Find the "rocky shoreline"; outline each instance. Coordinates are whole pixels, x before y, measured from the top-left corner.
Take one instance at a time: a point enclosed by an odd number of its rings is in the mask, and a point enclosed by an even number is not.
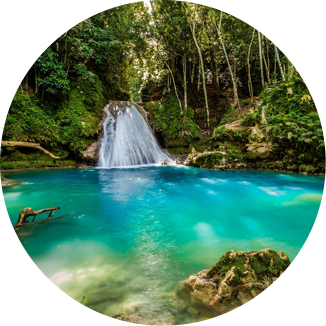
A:
[[[212,268],[198,272],[196,275],[192,275],[186,280],[179,283],[175,291],[175,297],[178,301],[178,305],[182,308],[179,313],[186,313],[196,319],[197,321],[215,317],[233,310],[246,303],[257,296],[275,282],[290,265],[290,261],[287,255],[281,251],[277,252],[270,248],[266,248],[258,251],[245,252],[240,250],[231,250],[225,253],[220,259]],[[138,312],[131,314],[120,314],[112,316],[112,318],[137,324],[152,325],[173,325],[170,321],[166,320],[152,319]]]

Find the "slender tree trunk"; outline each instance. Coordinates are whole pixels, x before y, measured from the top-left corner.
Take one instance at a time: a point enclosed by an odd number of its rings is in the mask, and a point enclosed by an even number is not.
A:
[[[261,78],[263,90],[265,87],[264,78],[263,63],[262,54],[261,37],[260,32],[258,32],[259,48],[260,65],[261,71]]]
[[[198,69],[198,76],[197,89],[199,92],[200,84],[200,64],[199,62]]]
[[[198,50],[199,55],[200,59],[202,76],[205,101],[207,116],[207,120],[208,128],[210,127],[209,112],[208,102],[206,88],[205,78],[204,65],[201,50],[198,44],[195,34],[195,21],[193,21],[192,29],[190,24],[190,26],[192,33],[194,41]]]
[[[230,65],[227,53],[225,47],[222,37],[221,28],[222,18],[222,14],[223,12],[221,10],[219,26],[218,28],[216,24],[216,27],[223,50],[228,66],[232,81],[233,85],[234,95],[234,104],[235,106],[238,105],[240,109],[240,104],[238,96],[237,89],[236,81],[233,74],[232,69]]]
[[[236,58],[234,58],[234,64],[233,66],[234,70],[233,74],[234,76],[235,84],[236,90],[235,88],[234,94],[237,94],[238,97],[237,87],[237,83],[236,68]],[[238,108],[240,114],[240,109],[241,109],[239,101],[239,100],[238,98],[238,104],[239,102]],[[236,106],[236,101],[235,104]]]
[[[270,76],[271,75],[270,72],[270,65],[269,50],[269,43],[270,41],[265,37],[266,46],[267,54],[267,59],[268,69],[268,73],[269,79],[271,79]]]
[[[195,65],[195,57],[193,60],[192,68],[191,81],[192,86],[194,82]]]
[[[29,93],[28,88],[29,88],[28,81],[28,72],[25,77],[25,91],[27,95]]]
[[[45,90],[43,86],[42,87],[41,100],[42,102],[44,97],[45,91]]]
[[[38,95],[39,93],[39,86],[37,81],[38,75],[37,77],[37,73],[35,70],[35,94]]]
[[[264,45],[266,42],[263,37],[262,48],[262,54],[266,70],[267,79],[269,84],[271,83],[269,71],[269,67],[267,63],[264,51]]]
[[[186,62],[187,56],[186,58],[186,54],[185,52],[184,57],[183,69],[184,81],[184,109],[187,109],[187,87],[186,70]]]
[[[247,58],[248,76],[248,82],[249,92],[251,99],[252,103],[253,101],[253,88],[251,79],[250,62],[250,54],[252,45],[254,38],[255,30],[254,28],[250,45],[249,46],[248,54]]]
[[[282,66],[279,55],[277,46],[274,44],[275,50],[277,61],[278,62],[282,77],[283,81],[285,81],[285,78],[284,73],[282,67]]]
[[[182,110],[182,106],[179,98],[176,86],[173,74],[168,64],[166,62],[166,66],[167,66],[169,71],[171,75],[174,86],[176,96],[179,103],[180,109],[181,110]]]
[[[216,65],[217,65],[214,59],[215,58],[214,47],[210,34],[207,27],[206,21],[203,22],[204,27],[209,43],[209,51],[211,60],[210,60],[212,75],[213,73],[213,85],[214,85],[217,92],[218,94],[219,90],[218,79],[217,73],[217,69]]]

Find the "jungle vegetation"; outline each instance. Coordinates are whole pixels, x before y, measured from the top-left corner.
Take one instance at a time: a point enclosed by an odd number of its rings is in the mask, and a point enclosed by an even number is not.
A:
[[[271,137],[299,151],[301,156],[312,152],[313,158],[324,159],[324,139],[317,111],[308,89],[298,72],[290,61],[274,43],[254,28],[233,16],[216,9],[191,3],[168,0],[155,0],[128,4],[102,12],[83,21],[63,34],[48,47],[35,62],[19,86],[10,108],[3,133],[3,140],[36,142],[49,149],[56,155],[76,158],[78,154],[98,138],[101,128],[99,124],[103,107],[109,100],[128,100],[138,102],[157,101],[153,106],[148,105],[156,130],[162,134],[167,147],[183,149],[193,145],[208,147],[223,133],[223,124],[243,118],[242,127],[253,127],[256,123]]]

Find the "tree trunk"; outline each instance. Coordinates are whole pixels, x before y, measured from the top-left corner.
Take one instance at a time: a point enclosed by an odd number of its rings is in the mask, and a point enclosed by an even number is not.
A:
[[[199,92],[200,86],[200,64],[199,62],[198,69],[198,76],[197,89]]]
[[[204,64],[203,61],[201,50],[198,44],[195,34],[195,30],[196,24],[195,26],[195,21],[193,21],[192,29],[190,24],[190,29],[191,29],[194,41],[198,50],[199,55],[200,59],[202,76],[203,83],[203,87],[205,100],[206,110],[207,116],[207,120],[208,128],[210,127],[209,112],[208,102],[206,89],[205,78]]]
[[[38,95],[39,93],[39,86],[37,80],[38,76],[37,75],[36,69],[35,72],[35,94]]]
[[[264,52],[264,46],[262,48],[262,53],[265,66],[266,70],[266,73],[269,85],[271,83],[269,71],[269,67],[266,60]],[[264,45],[264,43],[262,44]]]
[[[223,12],[221,10],[219,26],[218,28],[215,22],[215,24],[223,50],[228,66],[232,81],[233,85],[234,95],[234,104],[235,106],[238,105],[240,109],[240,104],[238,96],[237,89],[236,81],[233,74],[232,69],[230,65],[227,53],[225,47],[222,37],[221,31],[222,15]]]
[[[41,100],[42,102],[44,97],[45,91],[44,87],[42,87],[42,88],[41,96]]]
[[[253,88],[251,79],[250,62],[250,54],[252,45],[254,38],[255,30],[254,28],[250,45],[249,46],[248,54],[247,58],[248,76],[248,82],[249,92],[251,99],[252,103],[253,101]]]
[[[28,72],[25,77],[25,91],[27,95],[29,93],[28,88],[29,88],[28,81]]]
[[[267,56],[268,72],[269,79],[271,79],[270,76],[271,75],[270,72],[270,65],[269,50],[269,45],[270,41],[265,37],[266,46]]]
[[[236,58],[234,58],[234,62],[233,66],[234,72],[234,82],[235,80],[234,87],[235,87],[234,92],[235,96],[234,103],[234,108],[237,104],[236,97],[238,100],[238,104],[239,114],[240,112],[240,108],[241,110],[240,103],[238,93],[237,78],[237,74],[236,76],[237,70],[237,65]]]
[[[195,66],[195,58],[194,56],[192,67],[191,82],[192,86],[194,84],[194,80]]]
[[[261,39],[260,32],[258,32],[259,48],[260,65],[261,71],[261,78],[263,90],[265,88],[264,77],[263,65],[262,52]]]
[[[186,70],[186,60],[187,58],[185,53],[184,55],[183,71],[184,79],[184,109],[187,109],[187,87]]]
[[[278,62],[282,77],[283,81],[285,81],[285,78],[281,63],[279,55],[277,46],[274,44],[276,56]]]
[[[23,142],[13,141],[2,141],[1,144],[2,147],[25,147],[34,148],[42,151],[49,156],[54,159],[59,159],[61,158],[54,155],[36,143]]]
[[[176,86],[173,74],[168,64],[166,62],[166,64],[171,75],[175,91],[176,96],[179,103],[180,109],[181,110],[182,110],[182,106],[179,98]]]

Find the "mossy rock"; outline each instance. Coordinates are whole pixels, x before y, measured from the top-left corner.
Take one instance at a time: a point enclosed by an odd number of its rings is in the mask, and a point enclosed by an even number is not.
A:
[[[176,138],[178,139],[168,139],[167,142],[167,148],[176,148],[187,147],[188,149],[188,143],[185,139],[181,138]]]
[[[253,280],[258,281],[262,281],[265,279],[279,277],[287,268],[290,264],[290,261],[287,255],[283,251],[276,252],[270,248],[269,248],[258,251],[244,252],[240,250],[236,251],[232,250],[224,254],[217,264],[212,267],[207,273],[207,277],[213,277],[216,273],[223,278],[229,271],[233,270],[234,276],[230,282],[230,284],[245,283],[243,278],[249,274],[251,274]]]
[[[197,166],[204,168],[213,168],[218,165],[220,165],[223,158],[223,155],[219,152],[212,152],[208,153],[205,153],[199,154],[196,158],[194,162],[196,165]]]
[[[169,148],[169,151],[173,154],[187,154],[189,150],[187,147],[177,147],[175,148]]]
[[[152,119],[154,119],[155,121],[156,113],[160,104],[160,102],[158,101],[151,101],[149,102],[143,103],[139,103],[140,107],[141,106],[147,111],[151,114]]]
[[[233,268],[234,277],[231,284],[238,283],[241,277],[243,277],[246,270],[245,263],[246,265],[245,253],[242,251],[230,251],[226,253],[222,256],[222,257],[217,264],[212,267],[207,274],[207,277],[211,277],[212,278],[215,274],[219,274],[223,277],[224,276]]]
[[[299,167],[299,171],[303,173],[315,173],[315,172],[317,169],[314,165],[310,164],[301,164]]]

